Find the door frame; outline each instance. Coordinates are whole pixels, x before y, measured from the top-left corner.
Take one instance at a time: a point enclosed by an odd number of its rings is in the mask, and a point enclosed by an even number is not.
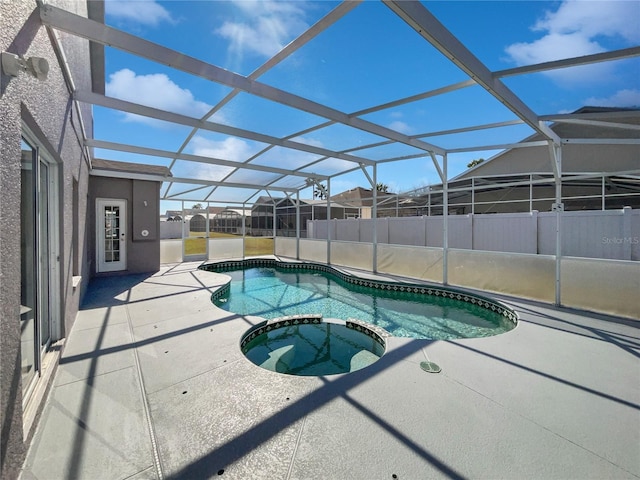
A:
[[[127,200],[121,198],[117,199],[111,198],[96,198],[96,273],[122,271],[127,270],[127,236],[128,232],[127,215]],[[104,262],[105,246],[105,237],[104,230],[105,226],[104,209],[103,207],[108,205],[120,207],[120,222],[118,234],[120,258],[118,261]]]

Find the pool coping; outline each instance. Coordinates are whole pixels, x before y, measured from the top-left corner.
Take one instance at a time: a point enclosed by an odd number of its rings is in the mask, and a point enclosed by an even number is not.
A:
[[[199,270],[221,273],[232,270],[261,267],[278,268],[285,270],[303,269],[327,273],[349,284],[384,290],[444,297],[472,304],[492,311],[503,317],[517,327],[519,320],[519,316],[516,311],[507,305],[497,300],[460,289],[436,285],[424,285],[412,283],[362,278],[342,271],[330,265],[319,263],[303,261],[285,261],[268,258],[250,258],[239,260],[227,260],[205,263],[199,266]],[[230,289],[231,279],[211,294],[211,301],[215,302],[228,293]],[[363,321],[369,327],[378,327]],[[309,318],[313,315],[301,315]]]

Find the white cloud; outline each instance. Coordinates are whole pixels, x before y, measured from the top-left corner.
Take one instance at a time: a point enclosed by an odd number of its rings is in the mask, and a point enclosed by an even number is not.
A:
[[[630,43],[637,43],[640,39],[639,17],[640,13],[640,5],[634,1],[627,1],[611,0],[609,1],[565,1],[556,12],[546,12],[545,18],[536,23],[533,30],[564,34],[579,33],[591,38],[600,35],[613,37],[620,36]]]
[[[204,102],[195,99],[190,90],[181,88],[164,74],[157,74],[139,75],[128,69],[123,69],[110,75],[106,87],[107,95],[117,98],[157,108],[175,113],[183,114],[191,117],[200,118],[210,110],[211,106]],[[126,113],[126,120],[140,122],[155,125],[160,125],[157,120]]]
[[[195,155],[212,158],[242,162],[250,157],[256,152],[255,148],[245,141],[241,139],[233,137],[228,137],[223,140],[218,141],[210,140],[200,136],[195,136],[190,143],[191,152]],[[220,181],[232,172],[235,168],[226,166],[195,163],[188,163],[182,167],[182,175],[208,180]]]
[[[324,148],[324,147],[323,143],[319,140],[317,140],[302,136],[301,136],[296,137],[291,139],[292,141],[306,145],[312,146],[320,148]]]
[[[534,64],[554,60],[599,53],[605,50],[596,42],[591,40],[579,33],[565,34],[551,33],[531,43],[516,43],[506,48],[506,52],[510,55],[513,60],[520,65]]]
[[[156,26],[164,21],[171,23],[176,23],[170,13],[164,7],[160,5],[154,0],[130,0],[126,1],[112,0],[105,1],[105,13],[110,16],[120,19],[151,26]]]
[[[604,98],[602,97],[593,97],[589,98],[585,101],[585,105],[594,106],[619,107],[640,107],[640,90],[636,89],[625,89],[617,92],[609,97]]]
[[[263,165],[274,165],[280,168],[296,169],[313,162],[322,157],[319,155],[289,148],[277,147],[270,149],[261,155],[256,159],[256,163]],[[314,166],[304,170],[313,171]],[[300,141],[299,143],[305,143]]]
[[[396,131],[401,133],[408,134],[412,133],[412,128],[406,123],[402,121],[398,120],[391,122],[388,127],[389,128]]]
[[[353,162],[333,157],[331,157],[321,161],[310,168],[314,173],[318,173],[322,175],[330,175],[338,173],[355,168],[358,165]],[[332,192],[335,191],[334,188],[333,181],[331,186]]]
[[[638,25],[640,10],[636,1],[563,1],[556,11],[547,11],[544,18],[533,25],[532,30],[545,33],[541,38],[527,43],[515,43],[505,49],[511,61],[520,66],[599,53],[607,50],[600,42],[606,37],[615,38],[629,44],[635,44],[640,38],[640,29]],[[610,64],[596,64],[549,71],[544,74],[562,83],[590,82],[610,80],[614,67]]]
[[[227,21],[214,32],[230,41],[230,51],[235,54],[241,55],[247,52],[258,54],[262,56],[271,57],[285,46],[294,37],[306,29],[308,25],[305,20],[304,10],[300,6],[303,2],[283,2],[271,0],[260,1],[254,0],[241,0],[233,2],[245,14],[246,18],[243,22]]]
[[[228,137],[223,140],[217,141],[210,140],[200,136],[195,136],[191,142],[192,151],[194,155],[204,156],[209,157],[240,162],[243,162],[256,153],[256,148],[251,146],[249,143],[242,139],[234,137]]]

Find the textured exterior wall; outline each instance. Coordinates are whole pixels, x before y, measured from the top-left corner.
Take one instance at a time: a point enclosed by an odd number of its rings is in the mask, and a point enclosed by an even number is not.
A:
[[[159,209],[160,183],[116,178],[100,177],[90,177],[89,215],[90,235],[91,240],[88,252],[92,259],[91,266],[91,274],[96,276],[96,202],[96,198],[123,199],[127,201],[127,267],[125,273],[140,273],[157,272],[160,267]],[[146,229],[150,232],[147,238],[142,238],[139,234],[142,229]],[[120,274],[124,272],[113,272],[99,275]],[[145,198],[147,202],[147,207],[143,203]]]
[[[2,0],[0,4],[0,50],[28,57],[33,56],[44,57],[49,63],[50,69],[47,80],[39,80],[25,73],[13,78],[2,74],[0,89],[1,154],[0,171],[0,223],[6,227],[0,230],[0,356],[1,450],[1,479],[16,478],[23,461],[27,442],[33,429],[23,439],[23,414],[20,357],[20,181],[20,142],[23,122],[28,125],[47,154],[59,163],[60,195],[59,209],[60,213],[60,289],[61,323],[53,333],[53,341],[65,336],[73,322],[84,285],[76,290],[72,288],[73,178],[77,179],[79,199],[87,198],[88,170],[79,143],[80,133],[77,115],[72,115],[70,98],[63,74],[46,29],[41,25],[35,0]],[[87,42],[69,38],[64,43],[68,47],[67,60],[78,77],[73,79],[80,88],[90,88],[88,46]],[[51,2],[80,15],[86,15],[86,3],[74,0]],[[83,208],[85,203],[81,201],[79,215],[79,251],[83,251],[86,212]],[[90,110],[85,109],[84,117],[91,129]],[[26,408],[38,410],[42,406],[30,404]],[[80,261],[80,275],[85,262]],[[88,281],[88,275],[83,275],[84,284]]]

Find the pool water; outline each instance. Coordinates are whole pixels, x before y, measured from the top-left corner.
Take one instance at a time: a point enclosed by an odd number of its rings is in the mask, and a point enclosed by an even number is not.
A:
[[[348,284],[329,274],[315,271],[281,270],[274,268],[248,268],[224,272],[231,278],[229,293],[215,300],[216,305],[225,310],[242,315],[251,315],[271,319],[285,316],[307,314],[320,314],[325,318],[347,319],[354,318],[381,327],[394,336],[415,338],[444,340],[493,336],[511,330],[515,325],[497,312],[466,302],[444,297],[404,292],[390,291]]]
[[[384,353],[384,347],[366,334],[348,327],[344,324],[332,322],[322,322],[314,324],[302,324],[282,326],[261,334],[252,339],[243,346],[242,351],[251,362],[265,369],[280,373],[304,376],[329,375],[352,372],[363,368],[377,361]]]

